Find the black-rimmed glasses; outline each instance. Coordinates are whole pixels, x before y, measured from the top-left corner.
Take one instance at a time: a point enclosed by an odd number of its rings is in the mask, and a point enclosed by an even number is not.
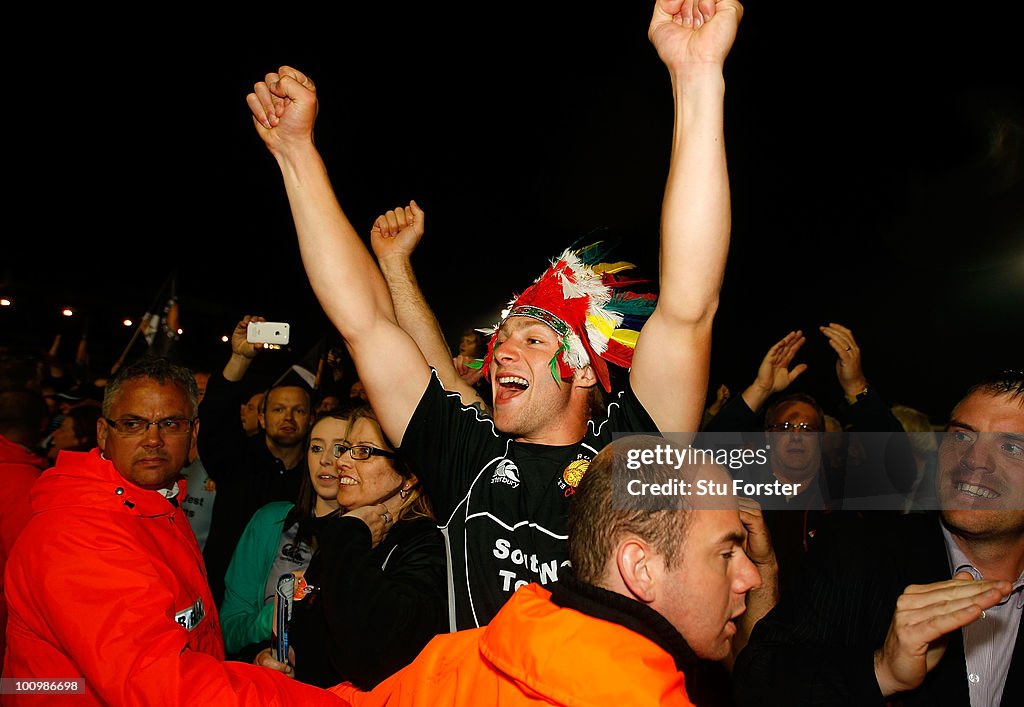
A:
[[[337,443],[332,446],[332,453],[335,458],[341,458],[345,452],[349,452],[353,460],[366,460],[373,456],[380,456],[388,458],[395,458],[396,454],[392,452],[367,445],[349,445]]]

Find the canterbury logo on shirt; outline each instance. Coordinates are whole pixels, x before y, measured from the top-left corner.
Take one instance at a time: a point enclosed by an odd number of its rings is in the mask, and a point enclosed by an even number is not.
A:
[[[175,621],[189,632],[199,624],[205,616],[205,610],[202,598],[200,596],[193,605],[176,613],[175,616]]]
[[[491,483],[501,483],[509,485],[513,488],[517,488],[520,484],[519,475],[519,469],[513,461],[508,459],[504,459],[497,464],[491,479]]]

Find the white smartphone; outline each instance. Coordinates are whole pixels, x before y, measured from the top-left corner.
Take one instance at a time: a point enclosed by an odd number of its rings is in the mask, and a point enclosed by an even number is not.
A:
[[[250,343],[265,343],[270,344],[285,345],[289,343],[290,331],[290,324],[286,322],[277,322],[265,321],[263,322],[250,322],[247,327],[247,341]]]

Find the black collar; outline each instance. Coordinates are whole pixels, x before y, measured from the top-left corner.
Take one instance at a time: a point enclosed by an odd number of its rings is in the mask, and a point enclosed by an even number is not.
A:
[[[660,614],[642,603],[620,594],[578,580],[569,568],[563,568],[559,573],[559,581],[553,585],[551,601],[560,607],[572,609],[596,618],[618,624],[651,640],[673,657],[678,670],[689,674],[698,659],[676,628]]]
[[[714,707],[732,707],[732,689],[731,676],[722,664],[701,659],[696,655],[676,628],[658,612],[633,599],[578,580],[569,568],[561,568],[559,572],[559,581],[552,586],[551,602],[561,607],[572,609],[593,617],[620,625],[652,641],[672,656],[676,668],[683,673],[687,694],[694,703]]]

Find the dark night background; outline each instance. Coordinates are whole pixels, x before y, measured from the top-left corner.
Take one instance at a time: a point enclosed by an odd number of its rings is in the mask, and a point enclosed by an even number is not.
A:
[[[672,103],[668,77],[646,37],[651,3],[630,1],[618,8],[519,4],[496,7],[347,3],[306,12],[301,4],[251,19],[226,22],[182,7],[146,18],[85,14],[13,23],[27,48],[8,64],[6,114],[8,205],[0,279],[0,295],[14,298],[16,306],[0,309],[0,343],[44,347],[61,331],[68,357],[86,327],[95,369],[108,367],[131,337],[120,319],[141,317],[171,273],[176,273],[187,364],[219,369],[229,352],[219,340],[245,312],[292,322],[292,350],[264,353],[266,367],[287,368],[330,329],[305,279],[278,169],[254,132],[243,97],[266,71],[291,63],[316,80],[322,101],[316,136],[344,209],[365,233],[378,213],[415,198],[427,212],[427,233],[414,261],[423,287],[452,343],[463,328],[490,324],[512,292],[524,288],[563,247],[593,231],[624,240],[618,254],[655,275],[658,217],[670,146]],[[1019,35],[993,8],[892,8],[781,6],[751,0],[727,66],[726,138],[733,193],[733,237],[715,336],[711,387],[725,381],[737,392],[750,381],[765,350],[792,328],[811,334],[800,359],[812,366],[799,385],[829,402],[838,395],[831,351],[816,326],[831,319],[851,327],[863,349],[866,374],[889,401],[913,405],[941,421],[968,381],[991,369],[1020,364],[1024,296],[1024,110]],[[67,304],[79,310],[72,320],[58,314]]]

